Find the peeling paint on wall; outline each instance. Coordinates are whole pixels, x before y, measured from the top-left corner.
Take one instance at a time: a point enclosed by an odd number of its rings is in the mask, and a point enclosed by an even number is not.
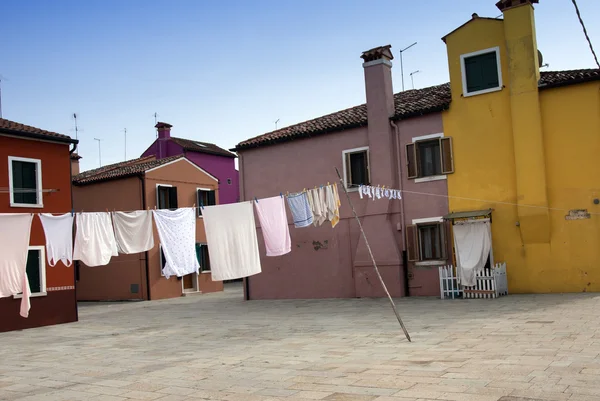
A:
[[[568,215],[565,216],[565,220],[573,220],[590,219],[591,217],[590,213],[585,209],[577,209],[573,210],[570,210]]]

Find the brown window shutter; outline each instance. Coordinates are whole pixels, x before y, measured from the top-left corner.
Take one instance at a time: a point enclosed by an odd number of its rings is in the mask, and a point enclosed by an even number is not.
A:
[[[368,149],[364,152],[366,152],[366,163],[367,183],[366,181],[365,185],[370,185],[371,181],[370,174],[370,153]]]
[[[408,175],[407,177],[410,179],[418,177],[418,168],[416,150],[416,143],[410,143],[406,145],[406,156]]]
[[[410,225],[406,227],[407,247],[407,253],[408,261],[419,261],[418,236],[418,227],[415,225]]]
[[[346,188],[350,188],[352,187],[352,183],[351,162],[351,156],[350,152],[345,154],[346,174],[345,180],[346,186]]]
[[[444,137],[440,139],[440,150],[441,154],[442,174],[449,174],[454,172],[453,156],[452,139],[451,137]]]
[[[439,223],[440,236],[441,244],[441,259],[447,259],[448,239],[448,224],[446,221]]]

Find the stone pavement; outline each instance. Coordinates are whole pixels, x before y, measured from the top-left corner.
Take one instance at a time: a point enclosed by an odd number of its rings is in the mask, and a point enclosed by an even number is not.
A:
[[[265,400],[388,401],[425,400],[483,401],[552,400],[587,401],[600,400],[600,294],[510,296],[496,300],[476,300],[401,299],[396,302],[414,342],[407,343],[386,299],[244,302],[238,288],[225,292],[163,301],[81,305],[79,323],[0,334],[0,400],[88,400],[92,401],[153,400],[169,401],[194,400],[261,401]]]

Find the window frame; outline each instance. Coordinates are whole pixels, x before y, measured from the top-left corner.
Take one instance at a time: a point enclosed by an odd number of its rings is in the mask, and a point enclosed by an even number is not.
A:
[[[452,174],[455,170],[454,167],[453,146],[452,137],[446,137],[443,132],[442,133],[438,133],[420,136],[412,138],[412,142],[405,145],[405,154],[407,178],[412,180],[416,183],[428,182],[442,180],[446,180],[448,174]],[[429,176],[421,176],[420,159],[418,144],[421,142],[429,142],[437,139],[439,141],[440,163],[440,168],[441,174]],[[446,160],[446,156],[444,153],[444,149],[449,149],[449,160]],[[411,161],[410,154],[412,154],[412,158],[414,165],[414,169],[411,169]],[[448,161],[450,168],[445,168],[445,162]],[[414,170],[414,174],[411,174],[411,170]]]
[[[500,48],[499,46],[489,48],[473,52],[460,55],[460,60],[462,81],[463,93],[463,97],[468,97],[494,92],[501,91],[503,88],[502,69],[501,65]],[[497,71],[498,77],[498,86],[496,87],[472,92],[468,92],[466,71],[465,60],[469,58],[486,54],[496,52]]]
[[[196,204],[198,208],[197,209],[196,213],[198,218],[203,218],[202,214],[202,206],[213,206],[217,205],[216,194],[216,189],[212,189],[204,187],[197,187],[196,190]],[[208,192],[214,192],[215,196],[215,204],[213,205],[207,205],[200,201],[199,191]]]
[[[358,191],[358,187],[349,187],[348,178],[348,173],[351,166],[347,166],[348,154],[360,153],[365,152],[367,159],[367,177],[368,183],[364,185],[370,185],[371,181],[370,168],[370,157],[369,146],[362,147],[344,150],[342,152],[342,157],[343,175],[344,185],[348,192],[354,192]]]
[[[412,252],[407,252],[409,262],[414,262],[416,266],[436,266],[447,263],[448,257],[447,243],[448,239],[448,229],[447,222],[443,221],[443,217],[434,217],[430,218],[414,219],[413,218],[412,223],[408,228],[406,235],[409,235],[410,230],[414,230],[411,235],[414,235],[412,242],[415,248]],[[441,254],[439,258],[429,259],[422,259],[422,251],[420,227],[438,225],[440,232],[440,250]],[[410,247],[410,243],[408,240],[408,247]],[[411,253],[413,257],[411,259]]]
[[[15,156],[8,156],[9,185],[10,207],[29,208],[43,208],[42,174],[42,163],[41,159],[26,158]],[[12,161],[24,162],[36,164],[36,184],[37,188],[36,195],[36,204],[27,204],[14,202],[14,198],[13,171]]]
[[[170,204],[168,208],[161,208],[159,202],[160,204],[159,188],[162,187],[175,188],[176,192],[177,191],[177,187],[171,184],[165,184],[157,183],[156,186],[156,208],[162,210],[169,210],[176,209],[179,207],[178,206],[174,208],[170,207],[171,206]],[[170,193],[169,196],[170,198]]]
[[[210,265],[210,256],[208,252],[208,244],[205,242],[198,242],[195,244],[206,247],[207,251],[208,260]],[[207,270],[203,270],[202,266],[201,261],[197,261],[199,262],[200,269],[199,270],[200,274],[202,274],[211,273],[211,269]]]
[[[28,246],[28,252],[31,250],[37,250],[39,253],[39,262],[40,288],[40,292],[31,293],[29,297],[40,297],[47,296],[46,273],[46,263],[45,246],[41,245],[42,246]],[[13,299],[20,299],[23,297],[22,293],[13,295]]]

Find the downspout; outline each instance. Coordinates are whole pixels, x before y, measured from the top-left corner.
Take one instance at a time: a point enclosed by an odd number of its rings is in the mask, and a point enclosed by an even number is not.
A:
[[[151,299],[150,293],[151,289],[150,287],[149,270],[149,258],[148,251],[145,251],[145,266],[146,278],[147,296],[147,300],[150,301]],[[145,180],[145,176],[143,175],[138,175],[139,179],[140,178],[142,190],[142,210],[146,210],[146,199]]]
[[[393,122],[395,121],[390,120],[390,124],[394,129],[396,136],[396,149],[397,159],[398,181],[398,188],[401,192],[402,195],[400,204],[401,210],[402,250],[402,256],[404,279],[404,288],[406,296],[410,296],[409,278],[408,271],[407,246],[405,217],[404,204],[404,195],[402,192],[403,187],[402,182],[401,155],[400,150],[400,137],[398,125]]]
[[[69,149],[69,157],[70,181],[70,188],[71,208],[72,212],[74,209],[73,183],[72,167],[71,156],[77,149],[77,143],[73,143],[73,149]],[[77,292],[77,280],[78,276],[77,272],[79,264],[79,261],[73,261],[73,272],[74,284],[75,292],[74,290],[75,304],[75,321],[78,321]]]
[[[243,165],[243,159],[242,155],[238,152],[238,161],[239,159],[238,165],[239,169],[238,178],[238,183],[240,195],[240,201],[246,201],[245,186],[244,177],[243,170],[244,172]],[[243,280],[244,288],[244,298],[247,302],[250,300],[249,283],[249,277],[245,277]]]

